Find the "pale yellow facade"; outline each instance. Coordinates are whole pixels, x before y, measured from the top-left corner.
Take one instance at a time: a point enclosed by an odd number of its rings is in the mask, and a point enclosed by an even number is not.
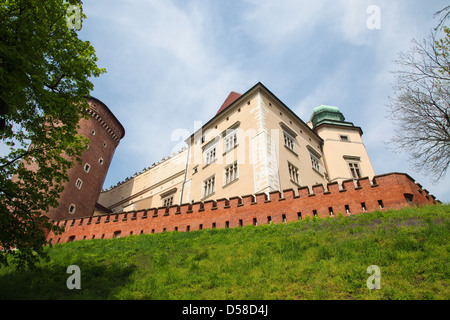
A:
[[[327,169],[330,182],[336,181],[341,182],[348,179],[355,179],[365,177],[373,178],[375,174],[367,152],[361,136],[361,132],[359,128],[354,127],[350,127],[327,125],[323,125],[316,129],[318,133],[324,141],[323,151],[326,155]]]
[[[186,140],[187,147],[178,153],[142,172],[115,187],[101,193],[98,203],[114,212],[129,211],[204,201],[269,192],[278,190],[297,189],[302,186],[325,185],[330,182],[355,179],[355,175],[374,177],[374,172],[361,137],[362,131],[346,122],[341,125],[323,123],[316,127],[303,121],[263,85],[259,83],[233,101]]]
[[[162,207],[168,204],[171,205],[178,203],[184,178],[187,150],[185,149],[178,153],[153,165],[109,190],[101,192],[98,202],[105,207],[115,212],[130,211],[145,209],[153,207]]]

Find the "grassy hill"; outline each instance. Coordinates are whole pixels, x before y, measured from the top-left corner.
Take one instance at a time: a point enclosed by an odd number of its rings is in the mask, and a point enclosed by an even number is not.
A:
[[[0,299],[234,299],[450,299],[450,267],[449,263],[450,205],[431,206],[324,219],[306,219],[293,223],[219,230],[204,230],[192,232],[175,232],[125,237],[120,239],[80,241],[48,247],[50,261],[41,263],[36,271],[17,272],[12,268],[0,268]],[[65,272],[70,265],[78,265],[81,271],[81,290],[69,290],[66,286],[66,281],[70,275]],[[381,271],[381,289],[369,290],[366,284],[368,277],[367,268],[372,265],[378,265]]]

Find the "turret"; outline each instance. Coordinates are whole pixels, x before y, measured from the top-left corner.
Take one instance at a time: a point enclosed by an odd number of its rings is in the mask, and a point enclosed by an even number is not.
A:
[[[362,138],[363,133],[360,127],[355,126],[352,122],[347,122],[342,112],[335,106],[320,105],[314,109],[310,119],[310,124],[315,132],[324,140],[323,147],[323,152],[328,174],[328,180],[332,182],[336,181],[341,182],[345,180],[366,177],[372,179],[375,174],[370,160],[364,144]]]

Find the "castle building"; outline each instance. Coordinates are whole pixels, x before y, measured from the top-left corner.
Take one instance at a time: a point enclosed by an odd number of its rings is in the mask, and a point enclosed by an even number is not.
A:
[[[185,141],[187,146],[179,152],[155,164],[114,187],[100,193],[97,206],[115,213],[170,206],[228,198],[240,195],[270,193],[275,191],[290,189],[297,190],[302,187],[336,182],[341,183],[346,180],[367,177],[371,180],[375,174],[363,141],[361,128],[345,120],[344,116],[337,107],[321,105],[315,108],[308,122],[304,122],[287,106],[260,82],[243,94],[231,92],[214,116]]]
[[[53,220],[59,220],[89,216],[95,210],[107,213],[109,210],[97,204],[98,196],[102,189],[103,184],[116,148],[125,134],[125,130],[121,124],[107,106],[99,100],[93,97],[86,97],[89,106],[88,111],[91,115],[88,119],[81,119],[79,123],[79,128],[78,133],[82,135],[90,140],[87,150],[81,155],[82,161],[82,165],[76,165],[67,171],[69,179],[64,185],[64,190],[60,195],[59,206],[55,208],[50,208],[46,215]]]

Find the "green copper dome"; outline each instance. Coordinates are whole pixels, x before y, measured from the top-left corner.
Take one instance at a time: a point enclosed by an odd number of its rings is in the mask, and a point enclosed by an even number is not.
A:
[[[314,109],[310,119],[314,128],[321,124],[325,123],[332,124],[347,125],[352,125],[351,123],[345,122],[345,117],[340,111],[338,107],[325,105],[320,105]]]

